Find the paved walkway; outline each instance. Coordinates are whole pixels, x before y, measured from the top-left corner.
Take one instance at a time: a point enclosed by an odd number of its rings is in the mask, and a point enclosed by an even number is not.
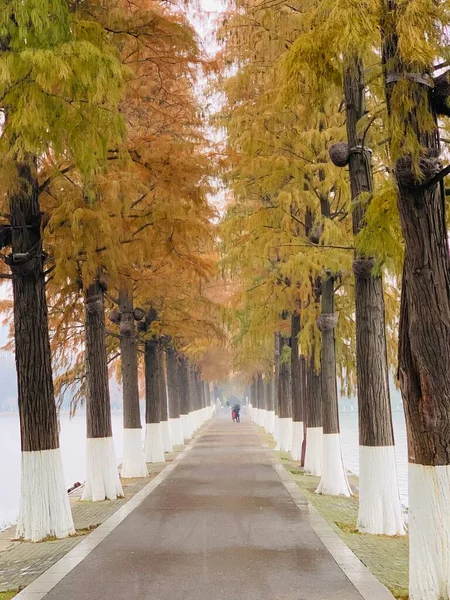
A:
[[[38,587],[25,597],[49,600],[327,600],[338,598],[345,600],[359,600],[363,598],[337,564],[312,527],[308,510],[300,510],[286,489],[272,465],[270,453],[263,448],[253,426],[248,422],[233,424],[231,420],[217,419],[203,431],[192,448],[162,482],[116,527],[107,532],[107,536],[82,560],[73,559],[77,565],[45,596],[40,595]],[[57,568],[52,574],[58,580]]]

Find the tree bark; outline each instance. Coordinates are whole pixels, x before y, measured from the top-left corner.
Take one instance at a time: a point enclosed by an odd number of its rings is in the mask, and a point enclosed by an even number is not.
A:
[[[137,343],[132,291],[125,285],[119,292],[120,324],[120,342],[122,373],[123,399],[123,421],[124,427],[122,468],[121,473],[124,478],[144,477],[148,476],[142,441],[142,432],[139,399],[138,370]]]
[[[303,360],[299,355],[299,349],[298,336],[300,332],[300,315],[296,313],[291,316],[291,384],[292,406],[292,417],[294,422],[303,422],[304,418],[304,394],[302,376],[302,364]]]
[[[163,374],[163,367],[161,359],[161,352],[157,340],[147,340],[145,343],[145,353],[144,357],[145,363],[145,379],[146,391],[145,395],[146,401],[146,423],[151,424],[156,424],[161,422],[161,406],[165,397],[165,384]],[[163,393],[163,383],[164,385],[164,396]]]
[[[132,291],[125,287],[119,291],[119,306],[121,315],[120,326],[120,343],[122,370],[123,400],[123,423],[125,429],[141,429],[141,421],[139,399],[138,372],[137,343],[136,331],[134,319],[134,311]]]
[[[85,293],[85,325],[86,347],[86,368],[87,394],[86,401],[87,423],[87,438],[99,438],[112,437],[111,414],[105,331],[105,312],[103,291],[97,278],[87,289]]]
[[[98,277],[85,291],[85,344],[86,366],[86,383],[87,455],[86,482],[82,496],[84,500],[101,501],[105,499],[113,499],[124,496],[118,473],[112,434],[110,401],[105,332],[105,317],[104,292]]]
[[[35,159],[28,162],[16,164],[18,180],[16,191],[9,198],[11,233],[11,253],[7,260],[11,268],[14,305],[14,335],[22,457],[21,496],[16,537],[37,542],[51,535],[61,538],[75,532],[65,483],[59,446],[58,424],[53,384],[45,286],[44,264],[45,256],[42,248],[41,229],[41,219]]]
[[[44,257],[40,228],[41,218],[35,160],[30,162],[17,164],[17,173],[19,180],[19,190],[10,197],[9,205],[11,218],[12,253],[8,261],[11,269],[14,304],[15,357],[18,387],[18,402],[21,432],[21,451],[39,451],[59,448],[58,426],[53,385],[47,311],[47,304],[45,292]],[[23,256],[24,260],[13,260],[19,256]]]
[[[320,326],[322,333],[321,370],[322,381],[321,385],[322,389],[323,407],[322,405],[323,431],[324,434],[336,434],[340,433],[339,424],[338,402],[336,372],[336,362],[334,328],[335,324],[331,321],[334,311],[334,277],[331,275],[322,278],[321,317],[325,317],[324,321]]]
[[[262,373],[257,373],[256,380],[256,387],[258,399],[258,405],[260,409],[265,410],[265,402],[264,391]]]
[[[176,419],[180,418],[180,394],[178,376],[177,354],[174,348],[169,347],[166,351],[167,367],[167,380],[169,396],[169,413],[170,419]]]
[[[158,369],[158,377],[160,385],[160,400],[159,404],[160,408],[160,421],[165,422],[169,420],[168,409],[167,380],[167,371],[165,359],[165,353],[164,349],[160,343],[158,343],[157,353]]]
[[[355,277],[356,329],[356,351],[360,446],[393,446],[394,442],[389,388],[385,326],[385,310],[382,277],[372,275],[373,260],[369,257],[356,253],[354,267]],[[364,226],[367,200],[361,201],[361,195],[371,193],[373,188],[371,160],[369,151],[360,147],[363,141],[357,131],[358,122],[365,114],[365,90],[364,69],[361,59],[353,56],[344,74],[344,87],[346,103],[346,115],[347,133],[349,148],[362,148],[350,154],[349,164],[351,195],[355,205],[352,212],[353,222],[353,232],[355,237]]]
[[[322,477],[318,488],[315,492],[327,495],[341,495],[350,496],[352,492],[348,482],[342,459],[339,429],[338,397],[337,392],[335,343],[334,328],[337,322],[337,317],[334,312],[334,278],[332,274],[328,274],[322,278],[321,291],[322,312],[319,318],[319,328],[322,332],[322,348],[321,357],[322,379],[323,409],[323,444]],[[327,202],[327,211],[329,214],[329,206]]]
[[[417,181],[410,170],[410,182],[405,177],[405,171],[412,162],[408,148],[400,148],[396,155],[396,147],[392,149],[397,183],[397,201],[405,246],[399,331],[399,379],[405,408],[408,442],[409,474],[410,600],[448,600],[450,596],[449,570],[450,552],[448,541],[450,533],[450,496],[448,491],[450,478],[450,371],[448,364],[450,349],[450,265],[446,219],[445,192],[442,182],[437,185]],[[432,89],[425,83],[427,74],[432,72],[432,64],[412,64],[403,59],[397,31],[398,24],[404,15],[405,6],[394,0],[384,0],[382,8],[382,62],[384,71],[388,116],[401,130],[402,138],[422,147],[424,162],[440,154],[438,122],[432,104]],[[391,72],[403,75],[400,81],[390,77]],[[397,96],[402,89],[402,106]],[[422,75],[421,82],[415,79],[417,73]]]
[[[405,257],[402,284],[402,296],[400,317],[399,378],[406,411],[408,430],[408,450],[410,462],[425,465],[450,465],[450,416],[450,370],[446,359],[450,352],[450,267],[444,193],[441,184],[426,188],[419,184],[407,187],[398,176],[398,166],[397,162],[398,205],[405,244]],[[436,116],[431,105],[431,88],[420,83],[411,82],[416,108],[411,110],[410,119],[403,124],[423,148],[436,154],[440,153],[439,136]],[[385,2],[385,19],[383,23],[383,62],[385,79],[389,72],[407,73],[412,71],[401,59],[395,27],[399,12],[398,3],[393,0]],[[392,97],[398,82],[386,82],[387,107],[390,115],[394,116],[398,108],[393,104]],[[426,126],[418,113],[421,105],[427,107],[435,126],[433,130]],[[419,64],[420,72],[428,70]]]
[[[288,348],[290,340],[287,336],[280,336],[280,354],[279,377],[278,386],[279,408],[279,418],[292,418],[291,380],[290,365],[289,361],[282,360],[284,346]]]
[[[355,251],[354,269],[355,281],[356,346],[360,458],[360,497],[357,527],[362,532],[377,534],[395,535],[404,533],[403,519],[398,487],[388,376],[388,368],[385,323],[385,310],[382,278],[372,274],[374,260]],[[364,139],[358,132],[358,124],[365,114],[365,84],[363,63],[359,57],[349,57],[344,73],[344,88],[346,104],[346,119],[348,143],[351,149],[349,163],[351,195],[354,206],[352,213],[354,237],[364,228],[366,208],[369,199],[362,196],[372,194],[373,182],[370,150],[363,148]]]
[[[276,333],[274,336],[274,360],[275,366],[274,389],[274,405],[275,415],[279,418],[280,410],[279,383],[280,363],[280,334]]]
[[[189,376],[187,359],[183,356],[179,356],[179,368],[180,396],[180,415],[188,415],[190,411],[190,395]]]
[[[322,377],[320,369],[317,372],[314,362],[314,350],[306,364],[307,373],[306,410],[306,424],[307,428],[315,428],[323,426],[322,413]]]
[[[189,412],[191,413],[195,412],[196,408],[196,394],[195,375],[194,370],[192,365],[188,363],[189,391]]]

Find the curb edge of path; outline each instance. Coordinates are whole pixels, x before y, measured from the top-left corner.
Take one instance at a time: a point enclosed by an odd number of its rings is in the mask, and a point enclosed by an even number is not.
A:
[[[390,592],[366,567],[330,526],[313,505],[308,501],[283,465],[280,460],[275,457],[267,444],[262,445],[269,452],[270,462],[287,491],[300,511],[308,512],[309,519],[311,526],[325,547],[343,572],[360,594],[364,600],[396,600]]]
[[[92,532],[88,535],[77,545],[14,597],[14,600],[41,600],[68,574],[79,564],[102,542],[171,474],[178,464],[192,449],[196,443],[200,434],[211,422],[211,420],[203,424],[189,444],[176,456],[172,462],[167,464],[161,472]]]

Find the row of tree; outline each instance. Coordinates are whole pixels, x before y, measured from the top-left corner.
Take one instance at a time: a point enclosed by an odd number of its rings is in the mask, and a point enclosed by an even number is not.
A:
[[[341,3],[336,0],[262,2],[231,0],[219,26],[221,75],[216,84],[224,99],[216,123],[226,131],[228,166],[223,175],[231,195],[221,227],[224,261],[229,275],[240,287],[229,315],[236,345],[236,367],[253,377],[252,395],[256,419],[276,435],[278,447],[301,459],[302,425],[306,418],[306,471],[321,475],[318,494],[351,494],[342,463],[339,436],[337,379],[346,390],[358,388],[360,456],[360,501],[358,529],[375,534],[402,535],[404,528],[398,491],[388,379],[389,369],[396,366],[407,420],[409,474],[410,596],[413,600],[440,600],[450,598],[448,570],[450,509],[449,494],[449,415],[450,271],[444,179],[449,170],[441,164],[443,133],[449,113],[447,60],[450,49],[446,35],[449,13],[445,3],[392,0]]]
[[[131,4],[119,0],[107,3],[33,0],[24,2],[0,2],[0,98],[3,120],[0,139],[2,200],[0,234],[3,261],[2,278],[12,281],[13,343],[16,360],[22,453],[22,487],[17,537],[37,541],[49,536],[62,537],[73,533],[73,523],[61,463],[55,398],[73,392],[73,409],[81,401],[86,402],[87,428],[87,470],[83,498],[95,501],[122,495],[111,431],[109,379],[115,369],[122,380],[124,415],[124,454],[121,477],[141,477],[147,474],[146,461],[161,461],[174,444],[182,444],[211,413],[209,389],[200,370],[208,361],[207,352],[221,336],[216,307],[207,288],[214,273],[214,233],[211,220],[214,213],[207,200],[212,161],[204,134],[195,86],[198,74],[209,67],[199,51],[195,33],[181,10],[160,0],[144,0]],[[139,380],[146,385],[146,441],[143,447],[139,406]]]

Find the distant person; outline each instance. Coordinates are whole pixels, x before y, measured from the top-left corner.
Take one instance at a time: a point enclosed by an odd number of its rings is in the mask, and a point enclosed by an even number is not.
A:
[[[238,422],[240,422],[240,410],[241,408],[239,404],[235,404],[233,407],[233,411],[232,413],[233,421]],[[233,416],[234,415],[234,418]]]

